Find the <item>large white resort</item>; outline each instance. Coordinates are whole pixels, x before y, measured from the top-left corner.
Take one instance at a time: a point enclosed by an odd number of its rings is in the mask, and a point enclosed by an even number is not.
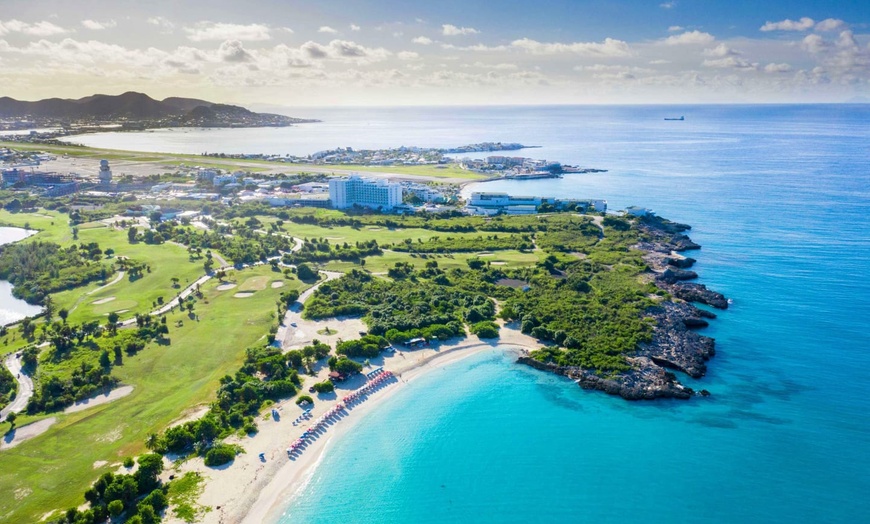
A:
[[[386,210],[390,210],[402,204],[403,193],[401,184],[385,180],[360,178],[357,174],[346,178],[334,178],[329,180],[329,194],[332,206],[337,209],[344,209],[356,205],[373,208],[380,208]]]

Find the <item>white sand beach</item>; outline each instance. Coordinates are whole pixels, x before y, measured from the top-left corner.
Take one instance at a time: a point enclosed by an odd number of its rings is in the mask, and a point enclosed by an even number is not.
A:
[[[202,516],[202,523],[251,523],[274,522],[289,499],[302,488],[314,472],[331,443],[340,438],[382,402],[401,391],[404,386],[433,370],[473,355],[498,347],[533,349],[539,346],[533,338],[522,334],[518,329],[502,327],[499,340],[483,341],[472,335],[465,339],[414,350],[403,350],[372,360],[372,367],[364,369],[364,373],[380,365],[394,373],[397,379],[370,395],[327,426],[326,430],[293,459],[289,459],[286,450],[314,420],[333,408],[343,397],[366,384],[362,376],[337,385],[336,394],[316,395],[312,419],[293,426],[293,421],[303,412],[292,399],[276,404],[281,417],[277,421],[272,418],[258,421],[260,431],[253,437],[227,440],[242,445],[247,452],[239,455],[231,465],[221,468],[207,468],[200,458],[189,460],[164,476],[198,470],[206,480],[205,487],[197,503],[213,508]],[[306,378],[305,385],[326,379],[328,368],[323,367],[315,379]],[[167,522],[182,522],[169,517]],[[264,453],[265,461],[259,458],[259,453]]]

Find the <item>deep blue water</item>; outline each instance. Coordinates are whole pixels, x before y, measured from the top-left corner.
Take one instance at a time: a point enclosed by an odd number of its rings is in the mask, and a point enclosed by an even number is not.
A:
[[[499,350],[449,366],[414,382],[357,425],[352,434],[334,443],[305,491],[291,503],[282,522],[650,522],[870,522],[870,250],[870,106],[834,106],[582,107],[320,110],[293,113],[324,119],[323,126],[257,131],[262,152],[302,154],[329,147],[443,146],[491,140],[514,141],[544,146],[521,154],[608,169],[607,174],[569,175],[560,180],[487,183],[475,188],[516,193],[608,199],[612,210],[638,204],[693,227],[692,238],[704,246],[695,256],[702,282],[734,300],[705,333],[717,339],[717,352],[704,379],[685,383],[712,391],[713,397],[682,402],[633,403],[580,389],[565,380],[516,366]],[[686,122],[665,122],[662,117],[686,115]],[[157,150],[182,146],[168,141]]]

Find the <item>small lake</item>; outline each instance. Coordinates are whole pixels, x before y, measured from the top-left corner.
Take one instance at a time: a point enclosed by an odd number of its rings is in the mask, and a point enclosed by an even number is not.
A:
[[[0,280],[0,325],[7,325],[18,321],[28,316],[36,315],[42,311],[42,307],[29,304],[23,300],[14,297],[12,293],[13,285],[7,281]],[[0,227],[0,245],[16,242],[37,233],[36,231],[28,230],[20,228],[8,227]]]

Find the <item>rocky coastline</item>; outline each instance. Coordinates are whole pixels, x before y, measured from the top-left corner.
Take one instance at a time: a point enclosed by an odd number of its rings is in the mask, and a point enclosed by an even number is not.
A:
[[[694,378],[702,378],[707,370],[707,361],[715,355],[715,340],[700,334],[694,330],[709,326],[709,320],[717,318],[714,313],[697,307],[692,303],[698,302],[719,309],[727,309],[728,301],[724,295],[692,281],[699,275],[690,269],[696,260],[681,253],[701,248],[684,233],[691,228],[687,225],[675,223],[653,216],[638,219],[637,226],[642,232],[643,241],[635,247],[645,252],[644,259],[649,268],[648,276],[655,285],[668,293],[670,297],[647,310],[645,316],[655,321],[651,340],[640,345],[635,353],[626,358],[632,369],[615,375],[601,376],[593,370],[541,362],[525,354],[517,359],[519,363],[541,370],[565,376],[575,381],[581,388],[600,391],[629,400],[650,400],[664,398],[684,399],[711,394],[706,390],[696,391],[681,384],[673,370],[682,372]]]

